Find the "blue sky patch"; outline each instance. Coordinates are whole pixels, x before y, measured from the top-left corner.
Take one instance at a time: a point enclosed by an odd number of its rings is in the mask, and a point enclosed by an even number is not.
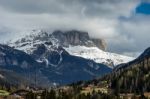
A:
[[[150,15],[150,3],[141,3],[136,9],[136,13],[145,14],[146,15]]]

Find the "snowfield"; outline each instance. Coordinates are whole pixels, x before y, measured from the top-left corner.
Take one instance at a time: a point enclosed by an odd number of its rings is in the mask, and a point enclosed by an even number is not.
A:
[[[128,62],[134,59],[134,58],[126,56],[113,53],[103,51],[100,49],[96,47],[92,47],[78,46],[70,46],[67,48],[64,47],[64,49],[72,55],[82,57],[88,59],[90,59],[96,62],[97,63],[103,63],[107,64],[107,63],[111,64],[111,62],[113,66],[115,66],[119,64]]]

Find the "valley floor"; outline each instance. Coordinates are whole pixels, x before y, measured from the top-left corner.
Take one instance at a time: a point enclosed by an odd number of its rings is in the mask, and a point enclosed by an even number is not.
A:
[[[144,94],[142,95],[140,95],[132,93],[122,93],[117,95],[113,94],[113,90],[109,88],[106,85],[102,86],[97,86],[89,85],[85,87],[80,88],[82,87],[77,86],[73,85],[75,86],[65,86],[57,88],[54,88],[48,91],[49,90],[32,90],[34,89],[26,90],[22,90],[24,89],[14,91],[14,92],[9,93],[9,92],[4,90],[0,90],[0,99],[150,99],[150,92],[144,92]]]

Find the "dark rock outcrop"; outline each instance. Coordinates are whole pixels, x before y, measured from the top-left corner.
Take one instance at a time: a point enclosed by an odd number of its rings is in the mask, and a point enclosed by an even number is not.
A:
[[[65,32],[61,31],[58,30],[58,31],[53,32],[52,35],[57,39],[60,41],[61,45],[68,47],[70,45],[76,46],[77,45],[92,47],[97,47],[103,50],[106,50],[106,46],[107,46],[105,41],[102,39],[96,39],[90,38],[88,33],[87,32],[77,31],[76,30],[68,31]]]

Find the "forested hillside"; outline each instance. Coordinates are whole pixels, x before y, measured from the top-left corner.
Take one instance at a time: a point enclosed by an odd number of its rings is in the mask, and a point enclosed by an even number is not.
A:
[[[148,50],[145,50],[143,54],[141,55],[135,60],[129,63],[123,65],[123,67],[116,69],[112,75],[110,75],[111,84],[111,88],[114,89],[115,89],[116,93],[137,93],[150,92],[150,71],[149,73],[150,69],[150,48],[146,49]]]

